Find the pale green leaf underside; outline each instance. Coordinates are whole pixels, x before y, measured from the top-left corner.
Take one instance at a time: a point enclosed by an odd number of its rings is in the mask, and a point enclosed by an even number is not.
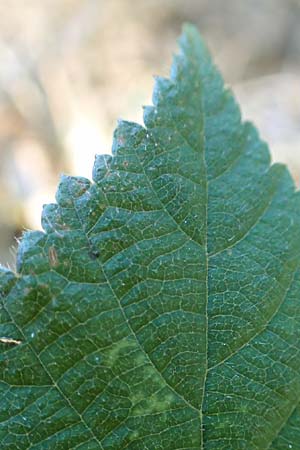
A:
[[[300,449],[300,200],[286,169],[279,165],[270,166],[269,152],[252,125],[241,123],[240,113],[230,91],[224,89],[223,82],[196,30],[188,25],[180,41],[181,52],[174,60],[170,80],[157,78],[151,107],[145,108],[144,127],[126,121],[119,124],[114,136],[113,156],[97,156],[91,182],[82,178],[63,177],[57,193],[57,204],[45,206],[42,220],[44,232],[27,232],[18,251],[18,274],[1,270],[0,336],[21,341],[19,345],[2,341],[0,359],[0,450],[47,449],[110,450],[173,450],[177,449],[230,450],[267,450]]]

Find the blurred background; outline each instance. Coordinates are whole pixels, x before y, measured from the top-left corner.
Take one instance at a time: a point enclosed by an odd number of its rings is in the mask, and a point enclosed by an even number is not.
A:
[[[65,173],[90,177],[95,153],[110,153],[113,130],[118,118],[142,122],[142,104],[150,104],[153,84],[153,74],[167,75],[182,23],[189,20],[198,26],[208,43],[227,83],[232,86],[241,105],[244,118],[254,120],[263,138],[269,142],[273,159],[287,163],[297,183],[300,172],[300,0],[140,0],[135,2],[126,0],[0,0],[0,263],[14,268],[16,240],[25,229],[39,229],[42,204],[53,201],[60,173]]]

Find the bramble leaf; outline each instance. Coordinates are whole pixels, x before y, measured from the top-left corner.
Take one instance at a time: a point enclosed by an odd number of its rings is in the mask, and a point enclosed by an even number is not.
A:
[[[173,450],[177,449],[220,450],[267,450],[300,449],[300,200],[287,169],[281,165],[270,165],[269,151],[251,124],[241,122],[240,111],[230,91],[224,88],[222,79],[196,30],[187,25],[180,40],[181,53],[175,57],[170,79],[156,78],[152,107],[145,107],[144,126],[120,121],[114,136],[113,156],[97,155],[93,172],[93,183],[83,178],[62,176],[55,203],[45,206],[42,218],[43,232],[26,232],[19,248],[16,274],[2,268],[0,273],[0,450],[62,450],[66,449],[89,450]]]

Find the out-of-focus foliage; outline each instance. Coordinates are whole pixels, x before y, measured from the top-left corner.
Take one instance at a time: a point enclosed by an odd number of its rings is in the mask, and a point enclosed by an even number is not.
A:
[[[182,22],[191,21],[198,25],[214,53],[227,81],[233,84],[245,117],[256,121],[263,137],[269,142],[275,159],[287,162],[296,179],[300,170],[300,31],[300,3],[296,0],[250,0],[246,2],[234,0],[144,0],[134,3],[129,0],[13,0],[0,2],[0,261],[5,264],[14,262],[13,250],[14,236],[18,236],[24,228],[39,227],[41,204],[52,200],[59,173],[64,172],[89,176],[94,153],[110,152],[110,136],[119,116],[139,121],[143,120],[139,104],[149,102],[153,73],[166,73]]]

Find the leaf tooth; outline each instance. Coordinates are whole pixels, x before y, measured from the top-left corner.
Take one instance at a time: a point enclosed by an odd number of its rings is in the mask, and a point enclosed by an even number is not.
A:
[[[17,281],[17,276],[12,271],[7,268],[0,265],[0,287],[1,285],[0,292],[0,298],[3,296],[8,295],[9,292]]]
[[[105,154],[95,155],[95,160],[92,175],[92,177],[95,183],[98,183],[109,173],[111,164],[112,156],[110,155]]]
[[[33,271],[38,267],[42,271],[44,267],[45,263],[43,259],[43,256],[40,250],[43,245],[43,241],[45,238],[45,233],[41,231],[27,231],[23,236],[18,249],[17,258],[16,264],[17,272],[21,273],[27,270],[27,268]]]
[[[164,77],[159,76],[155,76],[154,79],[155,82],[152,97],[152,101],[154,106],[157,106],[164,102],[168,99],[169,102],[169,98],[176,94],[175,93],[174,85],[171,80]]]
[[[144,138],[146,130],[140,125],[136,123],[128,121],[118,120],[118,125],[114,132],[112,148],[112,152],[113,156],[115,156],[120,153],[124,152],[125,153],[129,151],[131,147],[136,147]]]
[[[87,179],[83,177],[78,177],[70,176],[63,174],[61,177],[58,189],[56,193],[56,200],[58,204],[62,207],[71,207],[73,203],[74,199],[75,199],[81,196],[90,188],[91,182]]]

